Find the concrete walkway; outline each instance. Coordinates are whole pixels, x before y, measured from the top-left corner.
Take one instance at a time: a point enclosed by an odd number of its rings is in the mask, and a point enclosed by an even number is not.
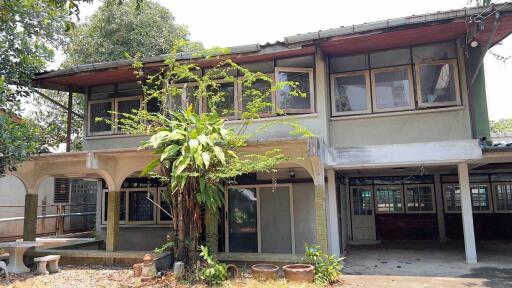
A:
[[[345,272],[345,284],[349,287],[458,287],[512,287],[512,243],[479,243],[478,248],[478,263],[470,265],[465,263],[465,257],[462,243],[455,243],[442,245],[431,243],[397,243],[393,244],[382,244],[374,246],[355,246],[348,249],[344,272]]]

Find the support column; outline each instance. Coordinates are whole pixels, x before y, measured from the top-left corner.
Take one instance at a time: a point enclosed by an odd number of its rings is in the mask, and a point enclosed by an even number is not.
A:
[[[121,195],[119,191],[108,191],[108,198],[107,225],[106,246],[106,250],[112,252],[117,251],[118,247],[119,222],[120,210],[120,195]]]
[[[38,198],[38,194],[34,193],[28,193],[28,190],[25,196],[24,218],[23,235],[23,241],[35,241],[36,237],[37,223],[37,212]]]
[[[213,211],[209,209],[206,209],[205,214],[206,237],[207,245],[211,252],[214,253],[218,252],[218,229],[219,211]]]
[[[436,206],[437,218],[438,228],[439,240],[442,244],[443,243],[447,241],[446,234],[445,222],[444,207],[442,192],[441,177],[439,173],[434,174],[435,192],[435,196]]]
[[[459,163],[458,166],[458,173],[461,198],[462,218],[464,237],[465,250],[466,258],[467,263],[476,263],[477,261],[476,247],[474,231],[472,209],[472,204],[470,192],[469,176],[468,167],[467,163]]]
[[[68,93],[67,117],[66,136],[66,152],[70,152],[71,147],[71,143],[72,119],[72,106],[73,104],[72,93],[70,90]]]
[[[327,204],[328,208],[327,211],[328,215],[327,219],[328,227],[328,235],[329,239],[328,244],[329,250],[329,254],[334,254],[338,256],[340,255],[340,248],[339,229],[338,212],[336,186],[336,179],[334,170],[328,170],[327,173],[327,193],[328,195],[327,200]]]
[[[315,214],[316,222],[316,244],[319,245],[322,251],[328,251],[328,239],[327,230],[326,203],[326,199],[325,184],[321,185],[315,184],[315,210],[316,216]]]

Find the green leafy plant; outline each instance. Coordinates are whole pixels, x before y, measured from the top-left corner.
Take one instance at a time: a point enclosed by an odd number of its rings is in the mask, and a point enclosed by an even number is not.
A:
[[[220,284],[226,280],[228,275],[227,272],[227,265],[223,263],[219,263],[209,252],[208,248],[205,246],[200,246],[201,251],[200,255],[206,262],[206,266],[199,269],[200,279],[207,283],[207,284],[211,286],[215,286]]]
[[[157,253],[162,253],[166,251],[170,251],[175,245],[176,244],[172,241],[169,241],[163,244],[159,247],[154,249],[154,252]]]
[[[320,250],[320,246],[316,245],[309,246],[309,248],[305,243],[305,255],[308,263],[315,266],[315,270],[314,283],[322,285],[327,285],[336,282],[342,274],[343,266],[341,262],[344,258],[339,258],[334,255],[328,255]]]

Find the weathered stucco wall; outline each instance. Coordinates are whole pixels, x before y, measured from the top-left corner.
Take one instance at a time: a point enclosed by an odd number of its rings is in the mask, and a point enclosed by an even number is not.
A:
[[[466,106],[463,110],[422,113],[415,113],[407,115],[398,115],[366,118],[333,120],[330,124],[330,142],[332,147],[341,147],[406,143],[443,141],[446,140],[452,140],[471,139],[470,125]]]
[[[25,196],[26,192],[24,184],[17,178],[13,176],[7,176],[0,178],[0,206],[22,206],[20,207],[0,207],[0,218],[23,217],[24,215]],[[53,205],[53,193],[54,179],[51,177],[47,177],[44,181],[38,191],[38,206],[45,205]],[[15,220],[17,221],[1,222],[0,225],[0,239],[9,237],[20,236],[23,234],[23,220]],[[55,231],[55,219],[39,219],[37,222],[37,234],[49,233]],[[46,208],[38,208],[38,215],[45,214],[55,213],[55,207],[48,207]]]

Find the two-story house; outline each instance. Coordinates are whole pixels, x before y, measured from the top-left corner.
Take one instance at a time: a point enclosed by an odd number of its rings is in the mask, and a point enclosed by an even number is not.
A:
[[[294,119],[317,135],[311,139],[290,138],[287,127],[274,126],[251,141],[247,149],[256,152],[275,147],[294,159],[279,165],[276,175],[258,173],[239,177],[237,185],[226,190],[225,205],[218,224],[216,215],[205,215],[207,240],[218,250],[220,259],[274,259],[304,253],[304,243],[317,244],[332,253],[341,254],[348,243],[407,240],[464,240],[467,262],[477,262],[475,240],[512,239],[512,149],[482,147],[478,139],[489,136],[483,58],[487,50],[512,32],[512,4],[504,3],[491,8],[479,7],[419,15],[291,36],[272,44],[231,47],[228,57],[250,70],[268,73],[276,82],[290,80],[298,82],[307,96],[290,102],[287,90],[277,91],[272,100],[276,106],[287,112],[286,116],[268,114],[255,122],[251,129],[283,117]],[[99,117],[117,120],[110,111],[127,112],[140,107],[143,95],[129,60],[89,64],[40,74],[33,81],[35,87],[80,93],[86,98],[84,152],[60,153],[38,156],[22,165],[16,175],[23,181],[27,189],[27,203],[37,200],[38,187],[46,177],[98,178],[96,231],[109,251],[153,249],[164,241],[169,228],[170,217],[158,209],[146,196],[168,209],[160,196],[161,187],[154,181],[138,178],[139,173],[154,157],[153,152],[137,150],[145,136],[126,135],[108,123],[93,121]],[[234,109],[243,109],[238,100],[242,87],[234,81],[221,84]],[[194,61],[205,71],[215,65],[211,60],[193,58],[191,53],[180,53],[179,61]],[[146,72],[162,67],[165,56],[143,59]],[[33,225],[34,213],[26,212],[25,229],[29,240]],[[240,120],[232,119],[226,125],[233,127],[240,125]],[[272,186],[272,177],[277,177],[277,187]]]

